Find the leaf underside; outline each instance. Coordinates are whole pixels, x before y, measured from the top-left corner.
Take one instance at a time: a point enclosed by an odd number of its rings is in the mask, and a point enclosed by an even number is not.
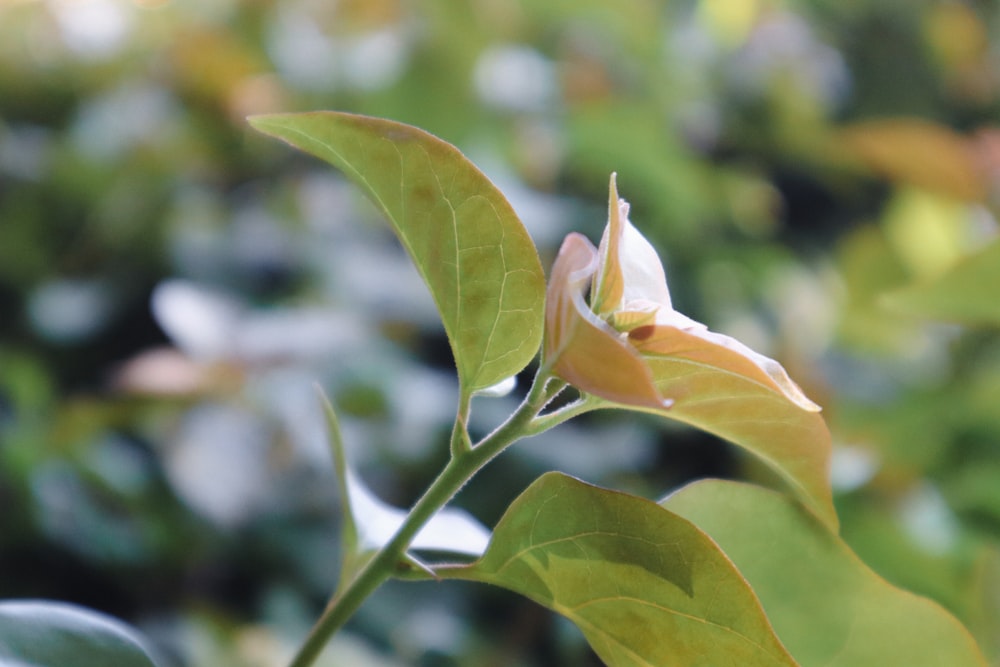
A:
[[[315,112],[252,117],[250,122],[257,130],[280,139],[335,166],[364,191],[384,213],[425,280],[438,307],[453,352],[464,395],[491,386],[523,369],[535,355],[541,342],[545,284],[542,268],[533,242],[507,200],[481,172],[453,146],[415,127],[387,120],[336,112]]]
[[[892,586],[867,567],[841,539],[821,525],[790,498],[760,487],[727,481],[710,480],[693,483],[664,500],[662,505],[697,524],[723,549],[754,588],[780,639],[803,667],[884,667],[891,664],[912,667],[985,667],[985,661],[970,635],[953,617],[935,603]]]
[[[833,504],[829,476],[831,437],[821,413],[805,411],[771,388],[720,364],[709,364],[698,351],[699,341],[695,340],[686,351],[680,349],[669,355],[648,355],[646,359],[661,395],[674,401],[669,409],[658,413],[704,430],[737,444],[759,457],[775,470],[803,502],[833,530],[840,525]]]
[[[611,666],[791,666],[796,664],[777,640],[751,589],[717,546],[689,522],[645,499],[598,488],[556,472],[539,477],[511,506],[494,531],[492,542],[483,558],[470,566],[439,568],[439,576],[485,582],[511,589],[571,619],[581,630],[600,658]]]

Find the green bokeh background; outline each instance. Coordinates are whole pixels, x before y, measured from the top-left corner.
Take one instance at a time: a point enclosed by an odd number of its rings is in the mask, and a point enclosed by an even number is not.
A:
[[[596,241],[605,222],[607,175],[614,170],[635,222],[662,251],[677,308],[781,360],[825,413],[837,444],[834,471],[844,538],[887,580],[940,601],[970,627],[993,660],[1000,656],[1000,323],[946,324],[900,311],[884,295],[933,278],[995,238],[1000,174],[1000,7],[985,1],[694,0],[690,1],[392,0],[0,0],[0,598],[39,597],[76,602],[123,618],[146,632],[177,665],[277,665],[301,639],[336,582],[338,507],[313,384],[323,385],[341,410],[352,461],[380,496],[400,506],[412,502],[443,462],[457,393],[448,348],[429,297],[375,209],[330,169],[250,131],[243,118],[254,113],[337,108],[416,124],[461,147],[505,192],[535,239],[546,268],[564,233],[577,229]],[[527,601],[487,588],[451,583],[389,585],[369,602],[326,657],[330,665],[597,665],[576,630]],[[550,468],[656,499],[692,478],[719,476],[774,483],[758,465],[709,436],[636,415],[602,413],[514,447],[463,492],[458,501],[490,526],[529,481]],[[512,409],[510,400],[476,399],[474,430],[486,431]],[[902,134],[900,117],[926,121]]]

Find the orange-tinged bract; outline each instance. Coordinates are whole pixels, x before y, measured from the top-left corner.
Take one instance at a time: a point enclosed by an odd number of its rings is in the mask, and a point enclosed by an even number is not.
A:
[[[553,268],[548,290],[546,308],[546,332],[543,354],[555,374],[582,390],[616,403],[654,408],[665,408],[664,401],[654,386],[651,371],[633,346],[590,310],[584,300],[583,294],[597,267],[597,250],[584,236],[572,233],[564,240]]]
[[[578,233],[567,236],[554,264],[547,292],[544,364],[556,375],[583,392],[614,405],[660,414],[718,435],[750,451],[776,470],[810,509],[834,530],[838,524],[829,479],[831,439],[818,405],[812,402],[776,361],[756,352],[734,338],[715,332],[673,308],[663,266],[654,248],[628,220],[628,204],[618,198],[614,175],[610,187],[609,221],[598,249]],[[584,298],[589,287],[590,303]]]
[[[609,400],[630,405],[662,408],[672,403],[671,397],[658,396],[650,374],[643,357],[681,354],[701,363],[724,369],[769,387],[803,410],[817,412],[821,409],[804,395],[778,362],[758,353],[729,336],[709,331],[706,326],[673,309],[663,267],[657,252],[628,219],[629,204],[618,197],[615,174],[610,180],[609,219],[598,250],[578,233],[567,236],[554,265],[548,293],[546,356],[555,373],[580,389]],[[591,282],[591,303],[588,307],[582,295]]]

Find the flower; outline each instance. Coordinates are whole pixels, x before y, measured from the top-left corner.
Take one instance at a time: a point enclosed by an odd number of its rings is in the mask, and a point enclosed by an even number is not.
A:
[[[715,390],[726,392],[725,384],[749,381],[774,392],[804,411],[815,412],[821,410],[802,391],[778,362],[758,353],[733,338],[713,331],[673,308],[663,266],[654,248],[628,219],[629,205],[618,197],[615,174],[610,181],[609,220],[598,249],[580,234],[571,233],[563,242],[554,265],[548,289],[546,311],[546,336],[543,348],[544,361],[553,373],[585,392],[615,403],[654,410],[666,409],[686,396],[684,385],[665,375],[668,360],[683,360],[689,365],[721,371]],[[660,390],[666,385],[678,390],[678,395],[663,396]],[[589,285],[591,298],[589,305],[583,297]]]

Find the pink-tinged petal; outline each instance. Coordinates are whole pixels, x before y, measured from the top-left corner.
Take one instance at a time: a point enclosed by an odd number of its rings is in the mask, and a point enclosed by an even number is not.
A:
[[[599,262],[593,281],[591,304],[593,311],[602,317],[621,308],[625,285],[620,259],[623,222],[627,222],[628,204],[619,198],[616,183],[616,174],[612,173],[610,178],[608,212],[608,223],[603,233],[598,252]]]
[[[547,294],[544,360],[554,374],[584,392],[627,406],[662,409],[668,405],[654,386],[651,372],[639,354],[612,328],[591,312],[584,300],[583,294],[596,269],[598,254],[593,245],[582,235],[571,233],[564,241],[553,267]]]
[[[625,200],[619,198],[616,185],[616,175],[612,173],[609,191],[609,221],[602,237],[599,253],[600,262],[595,279],[592,300],[593,310],[601,317],[620,309],[635,310],[642,309],[633,306],[633,302],[651,302],[671,309],[671,299],[662,264],[657,251],[628,219],[629,205]]]
[[[619,198],[616,183],[616,174],[611,174],[609,190],[609,216],[599,249],[599,263],[592,290],[591,305],[594,312],[603,317],[620,310],[645,310],[646,306],[639,306],[640,302],[655,304],[670,309],[672,303],[662,263],[656,250],[628,219],[629,205],[625,200]]]

